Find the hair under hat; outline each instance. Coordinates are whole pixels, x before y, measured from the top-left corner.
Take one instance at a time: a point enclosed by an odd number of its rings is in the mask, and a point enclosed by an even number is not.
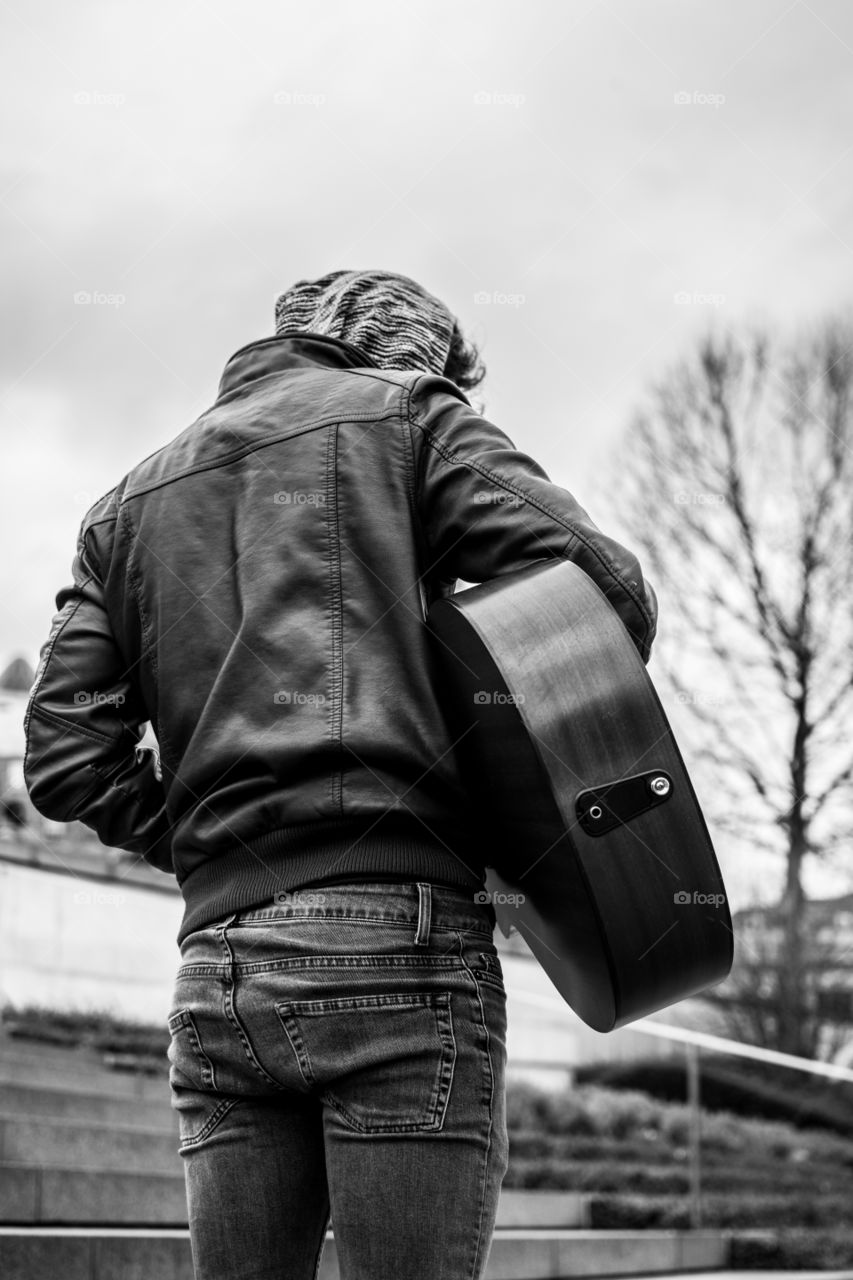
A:
[[[299,281],[278,297],[275,306],[275,331],[277,336],[301,332],[313,332],[341,339],[358,348],[379,367],[398,370],[419,369],[442,374],[446,365],[456,318],[439,300],[407,276],[377,270],[361,271],[338,270],[313,281]]]

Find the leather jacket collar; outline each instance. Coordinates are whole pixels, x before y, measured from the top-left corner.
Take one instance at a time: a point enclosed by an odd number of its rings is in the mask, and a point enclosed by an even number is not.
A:
[[[361,367],[377,368],[376,364],[358,348],[343,340],[323,335],[307,332],[259,339],[241,348],[228,360],[219,383],[216,403],[253,380],[289,369],[315,365],[340,368]]]

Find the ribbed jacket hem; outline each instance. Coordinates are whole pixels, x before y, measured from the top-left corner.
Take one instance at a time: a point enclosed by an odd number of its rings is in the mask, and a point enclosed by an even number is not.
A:
[[[186,907],[177,938],[178,946],[190,934],[231,913],[263,903],[277,893],[295,890],[304,884],[342,878],[428,881],[476,891],[482,887],[486,869],[465,833],[440,831],[441,840],[434,838],[420,822],[376,818],[320,821],[274,830],[201,864],[180,884]]]

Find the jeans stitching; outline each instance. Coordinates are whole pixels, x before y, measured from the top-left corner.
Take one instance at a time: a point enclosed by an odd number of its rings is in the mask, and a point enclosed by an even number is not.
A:
[[[278,1090],[283,1090],[285,1086],[268,1073],[256,1057],[250,1041],[238,1017],[235,1005],[236,987],[236,980],[234,955],[227,937],[227,929],[234,919],[233,915],[226,919],[216,931],[220,942],[228,957],[227,968],[227,986],[223,1001],[223,1010],[226,1018],[236,1031],[248,1060],[254,1068],[267,1082],[273,1084]]]
[[[506,991],[499,957],[488,952],[479,952],[481,965],[474,972],[478,982],[485,982],[495,987],[502,992]]]
[[[452,1052],[449,1062],[443,1055],[441,1074],[436,1105],[437,1130],[443,1130],[453,1086],[458,1053],[458,1048],[455,1037],[452,1014],[452,998],[449,992],[445,1006],[440,1011],[446,1020],[446,1029],[448,1041],[452,1047]],[[437,1113],[439,1105],[441,1108],[440,1120]],[[443,1106],[441,1106],[442,1087],[443,1091]]]
[[[458,959],[433,955],[393,956],[371,955],[362,953],[356,956],[340,954],[320,957],[316,956],[301,956],[278,960],[250,962],[244,965],[235,964],[235,971],[243,976],[292,970],[359,969],[385,969],[407,971],[422,969],[452,973],[458,972],[463,968]],[[185,970],[183,976],[189,976],[189,971]]]
[[[464,944],[462,934],[457,933],[460,954],[474,986],[474,993],[480,1013],[480,1023],[486,1035],[486,1050],[485,1057],[489,1079],[489,1101],[488,1114],[489,1122],[487,1144],[483,1166],[480,1209],[474,1241],[474,1254],[470,1275],[473,1280],[477,1276],[482,1254],[483,1218],[485,1210],[486,1195],[494,1122],[494,1092],[495,1084],[491,1053],[491,1037],[488,1026],[480,988],[480,979],[475,971],[464,958]]]
[[[230,1111],[241,1099],[232,1098],[221,1101],[208,1118],[197,1133],[185,1138],[181,1138],[179,1145],[179,1153],[198,1146],[202,1141],[208,1137]]]
[[[318,1083],[314,1075],[296,1011],[300,1005],[356,1008],[425,1007],[432,1009],[441,1046],[440,1064],[432,1086],[432,1096],[427,1108],[428,1122],[412,1121],[369,1126],[360,1121],[330,1089],[324,1090],[321,1097],[358,1133],[399,1133],[439,1131],[443,1128],[452,1087],[458,1053],[452,1018],[452,993],[448,991],[424,993],[397,993],[386,996],[342,997],[337,999],[275,1002],[275,1009],[294,1052],[302,1079],[311,1088]]]
[[[205,1089],[215,1092],[217,1088],[214,1068],[212,1062],[204,1050],[199,1034],[190,1010],[185,1007],[173,1013],[168,1020],[169,1031],[177,1043],[180,1032],[185,1032],[192,1052],[201,1070],[202,1083]]]
[[[295,1015],[286,1011],[287,1002],[276,1002],[275,1009],[293,1051],[301,1075],[306,1085],[313,1087],[316,1083],[307,1052]]]
[[[380,924],[386,927],[398,927],[410,931],[416,926],[417,916],[391,917],[379,913],[363,915],[345,907],[338,909],[288,911],[277,908],[247,913],[241,912],[237,927],[241,928],[267,925],[278,922],[329,920],[359,923]],[[463,927],[467,933],[478,934],[491,939],[494,935],[494,927],[483,928],[481,920],[471,921],[469,916],[446,924],[431,922],[431,931],[454,933]]]

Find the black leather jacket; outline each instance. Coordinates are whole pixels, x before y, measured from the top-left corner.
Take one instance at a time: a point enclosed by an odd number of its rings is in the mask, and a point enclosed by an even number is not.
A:
[[[254,341],[229,359],[213,406],[171,442],[144,460],[88,511],[80,531],[71,585],[62,588],[26,710],[25,780],[34,805],[51,819],[83,821],[108,845],[132,851],[177,877],[188,905],[180,936],[223,913],[322,877],[427,878],[474,887],[482,882],[485,852],[476,847],[476,820],[460,780],[452,740],[436,699],[434,661],[421,608],[460,580],[477,583],[549,556],[575,560],[609,597],[647,662],[656,624],[656,602],[634,555],[599,530],[575,499],[472,407],[457,386],[433,374],[380,370],[344,341],[306,334]],[[161,781],[152,752],[137,748],[142,725],[150,720],[159,742]]]

